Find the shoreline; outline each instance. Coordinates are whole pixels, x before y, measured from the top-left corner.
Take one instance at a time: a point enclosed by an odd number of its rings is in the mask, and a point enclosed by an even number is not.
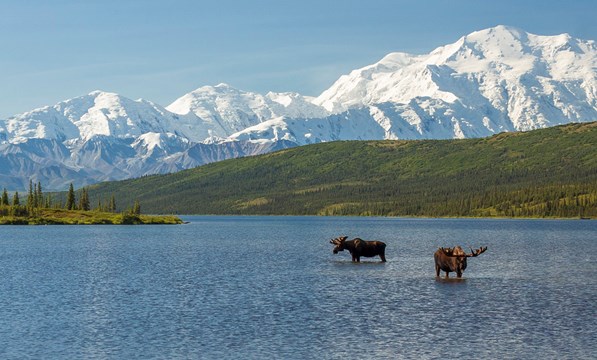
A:
[[[38,209],[33,216],[0,216],[0,226],[5,225],[172,225],[183,224],[183,222],[177,215],[139,215],[127,213],[119,213],[54,209]]]

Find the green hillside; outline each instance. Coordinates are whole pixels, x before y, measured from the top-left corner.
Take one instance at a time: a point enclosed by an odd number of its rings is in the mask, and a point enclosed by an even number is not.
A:
[[[100,184],[89,188],[91,200],[108,199],[113,193],[119,201],[119,206],[130,206],[136,198],[142,203],[144,213],[208,214],[278,214],[439,216],[597,217],[597,122],[568,125],[522,133],[505,133],[482,139],[406,141],[347,141],[317,144],[275,152],[265,155],[224,161],[173,174],[143,177],[138,179]]]

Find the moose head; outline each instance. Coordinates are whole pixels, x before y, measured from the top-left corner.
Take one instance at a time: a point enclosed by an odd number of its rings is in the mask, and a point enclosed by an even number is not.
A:
[[[456,272],[458,278],[462,277],[462,274],[467,266],[467,258],[471,257],[475,257],[481,254],[487,250],[487,247],[481,247],[475,250],[471,249],[471,253],[468,254],[459,246],[451,248],[446,248],[440,247],[434,254],[436,274],[439,277],[441,269],[446,272],[446,277],[449,277],[449,272]]]
[[[333,252],[335,254],[336,254],[341,251],[344,251],[345,249],[345,242],[348,237],[346,236],[342,236],[335,239],[330,240],[330,243],[336,246],[334,247]]]

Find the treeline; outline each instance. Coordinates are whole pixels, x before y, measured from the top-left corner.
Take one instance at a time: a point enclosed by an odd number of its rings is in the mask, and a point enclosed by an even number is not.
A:
[[[293,179],[286,184],[276,184],[271,176],[256,171],[254,175],[262,181],[257,182],[247,181],[249,175],[222,178],[219,186],[197,186],[198,191],[204,189],[199,199],[188,196],[176,197],[173,203],[178,209],[193,209],[199,213],[216,214],[264,214],[398,216],[461,217],[597,218],[597,181],[572,183],[565,180],[541,183],[535,177],[516,174],[497,180],[492,176],[457,173],[453,175],[439,176],[420,176],[409,179],[400,179],[379,175],[367,182],[361,179],[347,181],[343,179],[328,179],[329,183],[311,184],[297,189],[292,185]],[[367,165],[362,164],[363,173],[371,172]]]
[[[597,186],[575,185],[526,186],[518,188],[513,185],[510,190],[502,186],[482,191],[467,190],[448,191],[437,182],[433,191],[396,191],[400,196],[390,196],[385,199],[375,195],[375,190],[370,188],[360,189],[346,189],[346,191],[318,193],[320,200],[314,196],[307,199],[298,198],[302,201],[310,202],[314,207],[323,206],[317,213],[323,215],[359,215],[382,216],[419,216],[442,217],[511,217],[542,218],[546,217],[559,218],[597,218]],[[293,208],[291,197],[273,197],[268,203],[261,206],[263,211],[275,210],[279,203],[290,202],[289,211],[303,211],[300,207]],[[350,201],[325,205],[326,201],[336,196],[350,199]],[[370,190],[369,195],[363,195]]]
[[[26,217],[38,215],[40,209],[59,209],[85,211],[107,212],[116,213],[117,211],[115,194],[113,194],[107,199],[103,201],[99,196],[95,207],[91,205],[88,189],[84,187],[77,192],[75,192],[72,182],[70,185],[64,201],[60,196],[55,196],[51,193],[47,194],[43,192],[41,182],[35,184],[30,180],[29,189],[24,199],[16,190],[11,197],[5,187],[0,198],[0,216]],[[133,215],[141,215],[141,207],[139,202],[135,200],[133,207],[126,212]]]
[[[89,188],[94,196],[113,192],[123,201],[141,200],[147,211],[159,213],[200,214],[278,214],[301,215],[345,215],[461,217],[534,217],[597,218],[597,123],[582,123],[520,133],[505,133],[482,139],[405,141],[348,141],[318,144],[289,149],[265,155],[224,161],[173,174],[149,176],[143,178],[95,185]]]

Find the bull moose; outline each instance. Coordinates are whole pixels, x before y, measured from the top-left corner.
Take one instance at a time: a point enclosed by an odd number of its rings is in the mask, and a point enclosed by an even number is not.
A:
[[[446,278],[449,278],[449,272],[456,272],[457,278],[461,278],[463,273],[467,266],[467,257],[475,257],[486,251],[488,247],[481,247],[476,250],[471,249],[471,253],[467,255],[459,245],[453,248],[445,248],[441,247],[434,253],[436,276],[439,277],[441,269],[446,272]]]
[[[380,256],[382,262],[386,262],[385,253],[386,243],[379,241],[367,241],[357,238],[347,241],[348,236],[342,236],[335,239],[330,240],[331,244],[335,245],[333,252],[335,254],[346,249],[351,253],[353,262],[360,262],[360,256],[369,257]]]

